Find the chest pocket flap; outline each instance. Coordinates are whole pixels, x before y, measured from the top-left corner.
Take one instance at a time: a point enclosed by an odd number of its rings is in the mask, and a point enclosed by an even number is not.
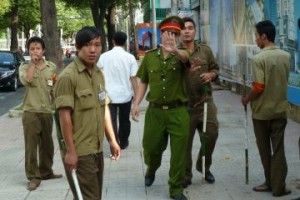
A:
[[[95,98],[91,89],[86,89],[77,91],[76,92],[78,99],[78,109],[80,110],[93,109],[91,108],[95,107]]]

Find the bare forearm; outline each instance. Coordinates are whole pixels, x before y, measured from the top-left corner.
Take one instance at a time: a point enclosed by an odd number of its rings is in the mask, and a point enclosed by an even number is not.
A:
[[[139,105],[141,102],[147,90],[148,84],[146,83],[139,82],[141,83],[138,84],[137,91],[134,104],[137,105]]]
[[[131,77],[130,79],[132,87],[134,93],[134,97],[136,97],[137,91],[137,86],[138,88],[137,84],[138,85],[137,81],[137,77]]]
[[[26,74],[26,79],[29,81],[33,80],[34,75],[35,65],[32,63],[29,68]]]
[[[111,119],[110,111],[109,110],[108,105],[106,105],[105,108],[105,117],[104,121],[105,125],[105,133],[106,137],[109,142],[109,143],[114,142],[116,142],[116,140],[112,124]]]
[[[62,132],[63,137],[65,142],[67,152],[72,153],[76,153],[75,146],[73,140],[73,134],[72,129],[73,131],[73,126],[71,118],[70,113],[64,109],[60,110],[59,111],[60,121]]]
[[[173,52],[173,54],[179,58],[180,60],[181,61],[185,63],[188,61],[189,57],[188,53],[187,52],[187,51],[179,49],[175,49]]]

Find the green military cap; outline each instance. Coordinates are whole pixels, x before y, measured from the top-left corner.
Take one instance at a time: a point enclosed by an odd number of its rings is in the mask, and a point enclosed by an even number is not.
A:
[[[180,17],[176,16],[170,16],[166,18],[160,23],[159,27],[161,31],[170,30],[174,31],[175,33],[180,34],[181,31],[184,27],[184,22]]]

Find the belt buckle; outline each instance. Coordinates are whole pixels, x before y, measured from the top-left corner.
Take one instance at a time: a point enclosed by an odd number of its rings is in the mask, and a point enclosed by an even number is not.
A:
[[[162,108],[164,110],[168,110],[169,108],[169,106],[167,105],[163,105]]]

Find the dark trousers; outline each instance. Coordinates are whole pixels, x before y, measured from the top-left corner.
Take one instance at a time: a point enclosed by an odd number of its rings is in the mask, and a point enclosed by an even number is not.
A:
[[[79,184],[83,199],[86,200],[101,200],[102,194],[103,176],[104,162],[103,158],[103,154],[101,151],[100,153],[92,154],[78,157],[78,162],[76,172]],[[71,174],[71,172],[67,171],[66,167],[64,162],[63,162],[67,178],[72,192],[75,200],[79,199],[78,198],[73,180]]]
[[[202,171],[202,156],[205,155],[205,169],[206,173],[209,170],[212,163],[212,156],[218,136],[218,130],[217,109],[215,104],[212,99],[208,99],[207,105],[207,118],[206,131],[207,132],[203,133],[203,121],[204,107],[204,103],[198,107],[189,109],[190,123],[189,142],[187,148],[186,157],[186,161],[185,180],[192,180],[192,163],[193,165],[192,157],[193,141],[195,134],[196,130],[198,131],[199,137],[201,143],[201,147],[199,150],[198,157],[196,163],[196,168],[198,171]]]
[[[51,113],[39,113],[27,112],[25,111],[22,116],[22,120],[24,133],[25,149],[25,170],[28,180],[35,178],[40,179],[45,176],[49,175],[53,173],[52,168],[53,165],[54,147],[52,136],[52,132],[53,120]],[[39,152],[39,159],[36,157]]]
[[[284,193],[286,184],[285,185],[285,181],[287,174],[287,163],[285,155],[284,144],[284,134],[287,122],[287,119],[260,120],[253,119],[254,130],[256,138],[256,141],[264,170],[265,180],[265,184],[271,187],[274,194],[280,194]]]
[[[109,104],[110,114],[111,112],[112,123],[115,134],[117,141],[121,144],[127,143],[130,134],[131,128],[130,115],[131,105],[132,101],[130,101],[126,103],[115,104],[111,103]],[[118,126],[119,123],[119,128]]]

